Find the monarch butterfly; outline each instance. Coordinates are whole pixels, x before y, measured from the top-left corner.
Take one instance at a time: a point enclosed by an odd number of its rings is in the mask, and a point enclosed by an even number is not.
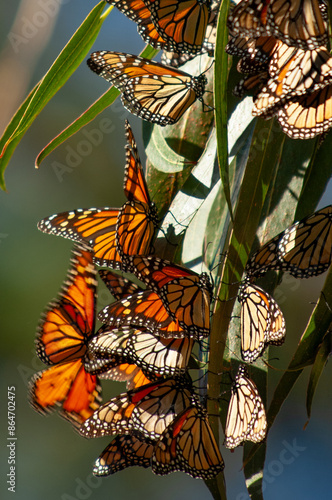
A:
[[[218,15],[220,6],[220,0],[215,0],[211,2],[210,9],[210,13],[203,43],[201,49],[200,53],[202,54],[206,53],[213,58],[215,47]],[[197,54],[190,53],[181,51],[180,53],[170,51],[164,48],[161,58],[161,63],[167,65],[177,68],[194,58]]]
[[[204,73],[195,78],[186,73],[134,55],[115,52],[102,51],[92,53],[87,62],[90,69],[117,87],[122,93],[122,103],[132,113],[146,120],[163,126],[176,123],[187,109],[198,99],[203,102],[202,96],[204,95],[207,79]]]
[[[272,35],[279,39],[288,45],[297,47],[306,50],[311,50],[322,45],[326,46],[328,41],[327,27],[327,6],[325,0],[299,0],[297,3],[289,0],[243,0],[231,10],[228,20],[228,26],[233,33],[244,36],[257,37],[263,35]]]
[[[135,330],[123,331],[115,329],[109,331],[103,328],[101,332],[94,337],[89,344],[89,349],[95,356],[112,360],[114,356],[118,355],[148,372],[160,375],[181,375],[186,370],[189,360],[193,345],[193,340],[189,339],[164,339],[146,331]]]
[[[248,276],[260,276],[270,269],[286,271],[291,273],[295,278],[308,278],[312,276],[316,276],[326,271],[331,264],[332,256],[332,204],[306,217],[290,226],[260,248],[249,260],[246,267],[246,272]]]
[[[147,329],[151,332],[165,338],[182,338],[188,334],[179,324],[178,320],[174,320],[167,311],[160,297],[155,293],[148,290],[144,290],[113,303],[107,306],[98,314],[98,318],[101,322],[119,327],[128,326],[132,326],[143,327]]]
[[[180,53],[187,53],[196,54],[200,52],[203,43],[209,17],[210,7],[210,0],[187,0],[185,3],[178,0],[107,0],[110,4],[114,5],[122,12],[132,20],[138,24],[138,30],[143,39],[152,46]]]
[[[118,300],[129,296],[141,290],[141,288],[137,285],[131,281],[117,274],[110,270],[105,270],[103,269],[98,271],[101,278],[113,296]]]
[[[266,114],[271,109],[291,98],[305,94],[310,94],[315,91],[328,85],[332,80],[332,59],[328,51],[323,47],[310,51],[306,51],[289,47],[285,44],[279,41],[274,51],[269,63],[269,79],[254,100],[253,115],[259,115]]]
[[[268,79],[268,72],[262,71],[254,75],[250,75],[241,80],[233,89],[233,94],[238,97],[243,97],[244,93],[248,93],[253,91],[254,101],[260,91],[266,83]],[[265,114],[263,118],[268,118],[270,115]]]
[[[224,443],[226,447],[232,449],[238,446],[244,441],[250,441],[257,443],[263,440],[266,435],[267,426],[266,415],[264,405],[255,384],[249,377],[245,366],[240,365],[234,382],[232,388],[232,395],[229,404],[227,415],[225,430],[225,439]]]
[[[251,363],[257,359],[262,353],[268,344],[279,345],[283,343],[286,331],[284,317],[278,305],[274,299],[262,289],[255,285],[246,285],[241,288],[238,299],[241,304],[241,353],[244,361]]]
[[[129,122],[126,119],[125,126],[127,143],[126,146],[126,162],[124,184],[125,195],[129,199],[120,209],[116,226],[116,241],[117,249],[123,261],[123,255],[127,254],[131,255],[137,253],[137,247],[142,252],[146,253],[150,249],[155,230],[158,224],[157,214],[155,205],[151,202],[146,184],[140,159],[138,154],[137,147]]]
[[[284,133],[293,139],[310,139],[326,132],[332,127],[332,84],[322,88],[313,93],[289,100],[277,111],[276,115],[279,122]]]
[[[152,458],[152,471],[157,474],[164,475],[174,471],[182,471],[195,478],[207,479],[215,477],[224,467],[224,463],[213,434],[208,422],[206,411],[199,405],[194,405],[187,408],[174,419],[164,432],[155,446]]]
[[[101,401],[101,388],[96,377],[86,372],[83,365],[88,341],[94,333],[96,290],[96,271],[92,262],[92,253],[87,249],[77,246],[74,250],[67,278],[58,299],[50,303],[39,327],[37,332],[36,347],[37,353],[42,361],[52,366],[48,369],[37,373],[32,379],[29,386],[29,396],[32,406],[39,412],[43,414],[53,409],[56,404],[62,406],[61,415],[68,419],[75,425],[79,425],[97,409]]]
[[[132,435],[118,435],[112,441],[103,451],[96,461],[93,470],[93,474],[97,476],[106,476],[117,472],[131,466],[140,466],[146,468],[151,467],[151,459],[154,447],[154,445],[142,438]]]
[[[111,329],[102,326],[98,331],[94,337],[89,340],[87,347],[87,351],[84,362],[84,366],[87,371],[95,375],[103,374],[112,368],[122,363],[126,363],[128,360],[125,351],[130,331],[129,329],[121,331],[121,335],[118,335],[118,330],[108,331]],[[105,331],[110,344],[113,346],[112,355],[106,356],[101,356],[91,347],[96,337],[103,335]]]
[[[99,375],[100,379],[109,379],[115,381],[122,382],[126,382],[126,386],[127,390],[135,389],[148,384],[155,380],[157,380],[157,376],[151,373],[148,374],[143,370],[136,365],[129,363],[122,363],[114,367]]]
[[[121,259],[116,247],[116,231],[120,232],[118,239],[122,251],[138,253],[148,253],[157,223],[156,208],[150,200],[135,142],[128,121],[125,125],[127,141],[127,161],[125,169],[124,191],[128,201],[121,209],[107,208],[100,208],[80,209],[53,215],[40,221],[37,226],[43,232],[58,235],[89,245],[94,253],[94,262],[101,266],[109,266],[121,269]]]
[[[140,432],[144,437],[155,440],[159,438],[166,428],[174,419],[181,412],[187,407],[193,404],[197,401],[197,396],[192,392],[192,388],[188,378],[180,377],[182,378],[170,378],[148,384],[122,394],[112,399],[107,403],[102,406],[88,419],[83,424],[80,429],[80,433],[84,436],[89,438],[96,437],[118,433],[125,433]]]
[[[189,336],[198,340],[209,335],[210,313],[210,303],[212,296],[212,285],[207,273],[203,273],[199,275],[182,266],[176,265],[168,261],[152,256],[142,257],[137,255],[135,256],[129,256],[126,260],[126,264],[129,269],[153,291],[159,295],[169,315],[174,319],[178,321],[180,326],[186,331]]]
[[[252,38],[240,36],[233,36],[229,41],[225,49],[228,54],[241,57],[241,58],[237,65],[237,70],[241,73],[253,74],[267,69],[269,60],[274,52],[277,42],[276,38],[269,36],[261,36],[257,38]]]

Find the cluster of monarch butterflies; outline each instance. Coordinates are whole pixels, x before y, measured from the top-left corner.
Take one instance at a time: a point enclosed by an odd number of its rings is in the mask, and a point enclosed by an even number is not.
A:
[[[94,437],[117,434],[95,462],[95,475],[108,475],[133,465],[152,468],[153,473],[163,475],[180,469],[195,478],[210,479],[223,470],[224,463],[208,421],[207,412],[196,394],[189,372],[195,342],[201,343],[209,337],[212,284],[207,273],[199,274],[153,255],[153,241],[159,222],[156,208],[149,195],[132,130],[126,121],[126,158],[124,190],[127,201],[120,209],[107,207],[82,209],[56,214],[40,221],[37,226],[41,231],[70,239],[76,242],[67,278],[58,298],[49,304],[37,331],[36,348],[38,356],[49,368],[37,373],[30,382],[29,391],[30,402],[37,411],[44,414],[59,406],[61,415],[70,420],[84,437]],[[296,277],[307,277],[323,273],[331,265],[332,232],[332,209],[331,205],[295,224],[274,238],[255,253],[247,264],[245,280],[240,290],[242,358],[250,364],[261,355],[267,345],[283,343],[285,324],[282,313],[273,298],[252,282],[269,269],[288,271]],[[194,77],[160,64],[122,53],[100,52],[92,54],[88,66],[121,89],[123,103],[135,114],[160,125],[174,124],[195,100],[203,98],[206,76]],[[204,39],[211,12],[210,0],[196,0],[181,2],[174,0],[111,0],[113,4],[138,24],[139,33],[152,45],[188,57],[209,49],[209,42]],[[265,409],[255,384],[249,377],[246,366],[240,365],[232,387],[225,429],[225,447],[234,448],[247,440],[258,443],[265,438],[267,429]],[[127,391],[101,405],[100,378],[127,382]],[[99,270],[99,275],[116,300],[96,315],[97,275],[95,264],[109,269]],[[111,269],[132,273],[143,283],[141,287]],[[95,332],[96,317],[104,324]],[[255,55],[258,44],[256,40],[251,49]]]
[[[177,0],[106,0],[110,4],[116,6],[123,14],[136,23],[143,40],[155,48],[163,49],[162,64],[131,54],[108,51],[93,52],[87,62],[90,69],[102,77],[120,90],[123,104],[129,111],[145,120],[163,126],[175,124],[196,100],[203,101],[207,79],[205,75],[193,76],[176,68],[182,64],[199,54],[206,53],[213,56],[219,0],[188,0],[184,2]]]
[[[242,0],[230,10],[228,21],[230,40],[225,51],[240,58],[236,69],[246,77],[235,87],[234,93],[240,97],[246,92],[253,91],[253,115],[268,119],[275,115],[284,132],[290,137],[296,139],[309,139],[327,132],[332,125],[332,58],[329,51],[328,24],[328,10],[326,0]]]

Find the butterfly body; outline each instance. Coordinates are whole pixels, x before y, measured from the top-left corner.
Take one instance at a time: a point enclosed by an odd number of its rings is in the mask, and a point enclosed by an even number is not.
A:
[[[92,70],[117,87],[122,93],[122,102],[127,109],[134,114],[144,119],[162,126],[176,123],[187,109],[194,103],[196,99],[202,100],[207,80],[204,74],[194,77],[186,73],[134,55],[114,52],[100,51],[91,54],[91,58],[87,61],[88,65]]]
[[[240,365],[232,389],[232,394],[228,410],[225,431],[225,441],[224,443],[226,447],[232,449],[238,446],[244,441],[250,441],[257,443],[263,440],[266,435],[267,425],[265,409],[262,400],[254,383],[249,377],[245,366]]]

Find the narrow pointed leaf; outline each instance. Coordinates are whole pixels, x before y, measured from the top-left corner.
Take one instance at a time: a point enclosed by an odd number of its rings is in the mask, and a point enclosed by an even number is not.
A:
[[[21,108],[21,113],[16,113],[7,130],[11,130],[10,136],[6,137],[6,141],[2,148],[0,162],[0,170],[2,177],[7,164],[16,147],[27,130],[41,111],[59,89],[63,86],[85,57],[89,49],[95,40],[106,17],[106,14],[112,10],[112,6],[108,9],[104,16],[101,16],[105,6],[105,2],[99,2],[92,10],[59,55],[43,78],[30,96],[23,105],[25,109]],[[14,129],[12,123],[16,125]]]

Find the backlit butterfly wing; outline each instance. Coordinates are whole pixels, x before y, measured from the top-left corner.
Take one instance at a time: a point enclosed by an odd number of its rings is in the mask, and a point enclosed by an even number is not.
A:
[[[232,394],[228,409],[225,431],[225,441],[224,443],[226,447],[232,449],[238,446],[244,441],[250,441],[257,443],[263,440],[266,435],[267,426],[266,415],[264,405],[255,384],[249,377],[245,367],[241,365],[238,370],[232,389]]]
[[[120,331],[116,329],[111,330],[109,327],[102,326],[95,335],[89,342],[87,346],[87,351],[84,362],[85,369],[90,373],[97,375],[103,374],[110,369],[122,363],[127,362],[126,349],[128,339],[131,333],[129,329]]]
[[[186,371],[193,345],[193,339],[165,339],[156,336],[148,331],[132,330],[119,330],[115,329],[111,330],[103,327],[91,341],[88,347],[90,353],[100,361],[109,359],[111,364],[118,356],[123,360],[136,365],[148,372],[159,375],[181,375]],[[93,373],[99,373],[99,371],[93,371]]]
[[[100,375],[100,379],[108,379],[121,382],[125,382],[128,384],[126,386],[127,390],[135,389],[148,384],[158,378],[150,373],[148,374],[136,365],[127,363],[122,363]]]
[[[286,331],[284,317],[278,305],[274,299],[262,289],[255,285],[247,285],[240,288],[239,301],[241,304],[241,352],[243,360],[249,363],[253,362],[261,355],[268,344],[282,345]]]
[[[292,97],[309,94],[331,83],[332,79],[332,59],[328,51],[323,47],[310,51],[306,51],[288,46],[279,41],[269,64],[269,71],[270,77],[267,83],[261,90],[254,102],[253,115],[261,115]]]
[[[266,21],[266,13],[267,5],[270,0],[242,0],[236,5],[232,6],[228,18],[227,25],[232,35],[238,35],[252,38],[254,37],[265,36],[268,34],[265,27]]]
[[[316,276],[324,272],[330,267],[332,259],[332,206],[330,205],[322,209],[294,224],[284,231],[278,245],[278,253],[281,269],[290,273],[297,278],[307,278],[312,276]]]
[[[30,402],[34,409],[41,414],[45,415],[51,411],[57,406],[61,407],[60,415],[68,420],[77,427],[81,425],[99,407],[101,400],[101,389],[97,377],[86,372],[83,367],[81,360],[71,362],[53,366],[46,370],[39,372],[32,377],[29,386],[29,396]]]
[[[187,332],[189,336],[198,339],[209,335],[210,313],[210,303],[212,296],[212,285],[206,272],[199,275],[182,266],[176,265],[168,261],[151,256],[142,257],[140,256],[128,256],[129,267],[136,276],[141,280],[150,288],[159,295],[168,313],[179,322],[180,326]]]
[[[284,133],[293,139],[310,139],[326,132],[332,127],[332,85],[329,85],[324,88],[310,94],[299,97],[295,99],[291,99],[285,103],[283,107],[278,110],[276,115],[279,122]]]
[[[163,126],[177,122],[183,114],[197,99],[202,100],[207,80],[205,74],[195,77],[183,72],[137,56],[123,53],[103,51],[92,53],[87,63],[92,70],[117,87],[122,93],[122,102],[127,109],[134,114],[146,120]]]
[[[316,48],[323,45],[326,46],[328,41],[327,6],[325,0],[302,0],[295,2],[291,0],[271,0],[270,2],[266,1],[267,6],[267,23],[269,34],[272,34],[289,45],[293,45],[306,50]]]
[[[110,270],[98,270],[99,274],[101,278],[108,288],[113,296],[118,300],[124,298],[140,291],[142,289],[138,285],[118,274]]]
[[[332,249],[332,206],[330,205],[295,223],[269,241],[253,254],[246,266],[246,272],[248,276],[260,276],[270,269],[287,271],[297,278],[307,278],[311,276],[316,276],[326,271],[331,264],[332,256],[331,247]]]
[[[202,407],[197,405],[188,407],[169,425],[160,438],[155,447],[152,458],[152,471],[157,474],[164,475],[174,471],[182,471],[195,478],[208,479],[215,477],[224,467],[224,463],[208,421],[206,412]]]
[[[96,377],[85,372],[83,365],[88,340],[93,335],[95,318],[96,285],[96,271],[92,261],[92,254],[88,249],[81,247],[75,247],[67,278],[58,299],[50,303],[37,331],[36,346],[37,353],[41,360],[50,365],[55,365],[48,369],[37,373],[31,381],[29,387],[31,404],[38,412],[45,413],[53,409],[55,405],[61,405],[63,415],[77,424],[81,424],[99,406],[101,389]]]
[[[106,476],[117,472],[131,466],[138,466],[146,468],[150,467],[154,445],[133,435],[118,435],[103,451],[96,461],[93,470],[93,474],[97,476]]]
[[[165,338],[183,338],[187,334],[180,325],[178,321],[173,319],[169,314],[164,306],[162,301],[157,294],[148,290],[145,290],[121,300],[113,303],[107,306],[98,314],[98,318],[101,322],[119,327],[128,326],[144,327],[151,332],[159,335]]]
[[[263,35],[271,35],[282,41],[288,45],[304,49],[312,49],[327,44],[327,27],[326,2],[319,0],[299,0],[297,3],[290,0],[243,0],[231,10],[228,20],[228,25],[232,33],[239,34],[243,36],[257,37]]]
[[[116,227],[119,211],[118,209],[105,207],[100,209],[94,208],[86,209],[82,209],[56,214],[41,220],[37,225],[38,229],[46,233],[56,235],[89,245],[94,253],[94,260],[99,266],[107,265],[111,262],[113,267],[120,268],[121,262],[120,257],[117,252],[115,239]]]
[[[215,48],[216,37],[218,16],[220,5],[220,0],[216,0],[211,2],[210,13],[208,24],[206,29],[205,36],[201,49],[200,53],[202,54],[206,53],[211,57],[213,57]],[[177,68],[181,66],[192,59],[198,54],[185,52],[181,51],[180,53],[164,50],[161,57],[161,63],[167,65]]]
[[[126,16],[137,24],[137,28],[139,33],[146,42],[155,48],[163,48],[168,44],[158,33],[151,19],[150,11],[142,0],[107,0],[108,3],[115,6]]]
[[[190,383],[185,378],[174,378],[170,379],[164,379],[145,385],[114,398],[97,410],[80,428],[80,433],[86,437],[96,437],[118,433],[131,433],[136,430],[149,439],[157,440],[172,421],[180,413],[187,407],[195,403],[196,397],[192,390]]]
[[[163,39],[167,41],[167,50],[179,53],[187,53],[196,54],[200,52],[203,44],[210,13],[210,0],[188,0],[184,2],[180,0],[146,0],[145,2],[150,11],[152,20],[158,32]]]
[[[123,205],[119,212],[116,228],[116,242],[118,251],[123,260],[123,255],[142,254],[148,254],[158,221],[155,204],[151,203],[140,159],[138,153],[137,146],[128,120],[125,124],[127,142],[126,149],[126,162],[124,182],[124,189],[128,202]]]
[[[194,341],[186,338],[180,339],[166,339],[153,335],[152,333],[135,330],[128,341],[127,349],[129,358],[136,364],[147,371],[163,376],[184,374],[187,368]]]

